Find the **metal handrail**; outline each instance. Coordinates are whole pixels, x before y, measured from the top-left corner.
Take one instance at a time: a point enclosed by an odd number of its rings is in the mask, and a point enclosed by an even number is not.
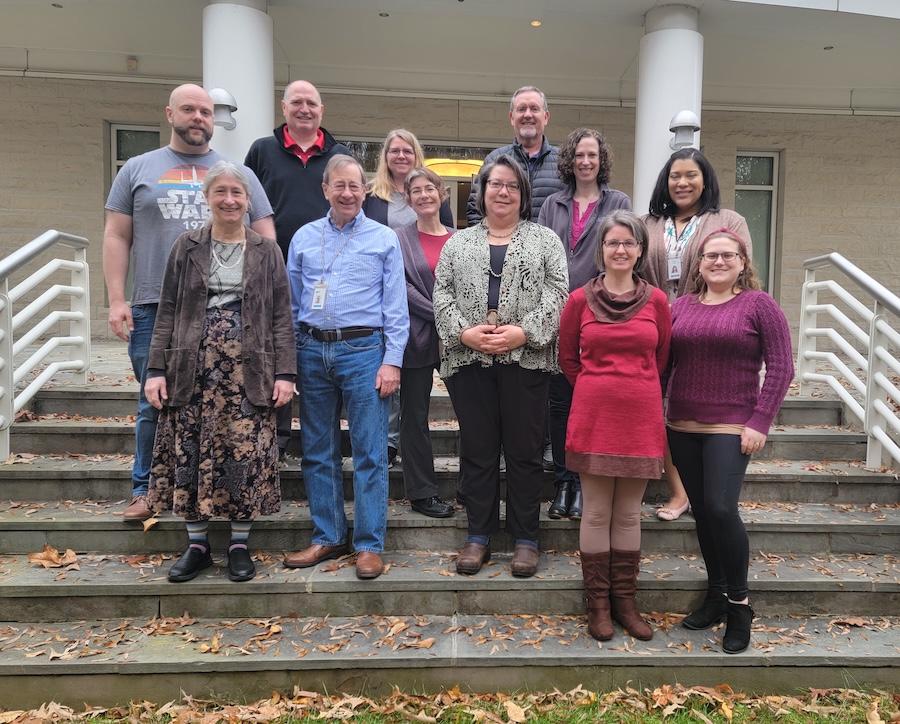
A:
[[[61,371],[74,371],[76,384],[86,384],[90,358],[90,298],[89,269],[86,253],[89,241],[82,237],[54,230],[49,230],[0,261],[0,460],[6,460],[10,454],[10,428],[15,416],[54,375]],[[10,277],[46,252],[58,247],[68,249],[73,256],[66,259],[55,258],[11,288]],[[69,309],[49,311],[28,329],[23,326],[57,299],[69,299]],[[15,365],[16,357],[40,338],[44,339],[42,345],[21,364]],[[48,331],[60,322],[68,323],[70,334],[42,338]],[[53,275],[60,271],[69,274],[70,284],[43,284]],[[35,292],[37,297],[13,315],[13,304]],[[15,385],[33,373],[34,378],[19,394],[15,393]],[[65,358],[51,357],[61,351],[65,354]]]
[[[900,417],[895,410],[900,406],[900,390],[888,379],[888,374],[900,375],[900,360],[891,352],[891,348],[900,349],[900,333],[894,328],[900,325],[900,298],[837,252],[808,259],[804,264],[806,278],[802,289],[797,368],[801,394],[808,394],[811,382],[826,383],[845,404],[845,409],[860,421],[867,435],[867,468],[881,468],[885,454],[896,463],[900,463],[900,447],[888,431],[900,434]],[[816,281],[816,270],[830,268],[841,272],[855,284],[857,293],[847,291],[835,280]],[[818,298],[820,290],[831,293],[866,324],[864,329],[835,304],[820,304]],[[826,363],[840,374],[817,372],[816,362]],[[865,291],[873,300],[871,309],[859,300],[858,291]],[[821,350],[816,347],[818,339],[828,339],[833,349]],[[819,324],[819,316],[825,316],[833,326]],[[848,361],[864,372],[863,377],[853,371]],[[841,382],[842,378],[856,392],[856,396]],[[866,350],[862,351],[854,347],[854,342]]]

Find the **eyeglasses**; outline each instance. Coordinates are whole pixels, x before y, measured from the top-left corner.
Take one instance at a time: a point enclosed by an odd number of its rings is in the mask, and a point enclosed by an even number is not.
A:
[[[342,182],[327,185],[336,193],[343,193],[347,190],[354,194],[361,192],[364,188],[362,184],[355,182],[346,183]]]
[[[398,156],[402,155],[407,156],[415,156],[414,149],[390,148],[387,153],[392,156]]]
[[[421,196],[423,193],[432,194],[438,191],[437,187],[431,184],[421,187],[417,187],[410,189],[409,194],[412,197]]]
[[[621,246],[622,246],[629,250],[633,250],[639,246],[638,242],[634,240],[617,241],[615,240],[605,240],[602,245],[607,249],[614,250]]]
[[[700,255],[705,262],[711,263],[715,263],[720,256],[724,262],[727,263],[733,262],[737,257],[741,257],[742,255],[736,252],[726,252],[718,253],[708,252]]]
[[[487,185],[491,190],[498,191],[505,187],[509,193],[517,193],[521,190],[520,185],[516,182],[505,183],[497,180],[488,180]]]

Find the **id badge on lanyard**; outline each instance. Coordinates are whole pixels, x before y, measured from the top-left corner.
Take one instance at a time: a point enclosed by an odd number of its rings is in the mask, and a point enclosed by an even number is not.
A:
[[[325,304],[327,289],[327,282],[322,281],[314,285],[310,309],[318,311],[325,309]]]
[[[676,281],[680,280],[682,271],[682,261],[681,256],[667,256],[667,279],[670,281]]]

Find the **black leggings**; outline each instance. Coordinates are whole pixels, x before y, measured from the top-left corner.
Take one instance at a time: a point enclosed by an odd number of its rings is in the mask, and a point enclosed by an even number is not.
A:
[[[667,435],[674,464],[680,474],[690,501],[700,547],[706,566],[710,592],[726,593],[732,601],[743,601],[748,595],[749,538],[739,513],[738,504],[745,473],[751,456],[741,453],[741,436],[732,434],[709,434],[677,432],[669,429]]]

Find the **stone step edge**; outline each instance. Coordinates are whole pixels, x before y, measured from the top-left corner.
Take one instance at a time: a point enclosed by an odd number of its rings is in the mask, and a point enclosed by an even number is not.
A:
[[[70,478],[96,477],[101,478],[124,477],[130,478],[133,456],[124,454],[96,453],[59,453],[45,454],[13,452],[6,465],[0,464],[0,480],[8,476],[18,479],[46,477],[48,471],[64,470]],[[765,459],[751,460],[744,479],[774,479],[793,480],[799,478],[813,482],[832,482],[847,483],[879,481],[896,485],[898,479],[897,475],[884,469],[867,469],[863,460],[844,460],[828,461],[809,459]],[[438,455],[434,457],[437,475],[457,474],[459,468],[459,458],[455,455]],[[301,476],[301,459],[289,454],[279,472],[286,477]],[[353,458],[343,457],[343,470],[345,474],[353,471]],[[402,454],[400,462],[388,471],[391,476],[402,476]]]
[[[798,532],[864,532],[868,529],[883,533],[896,533],[900,528],[900,506],[889,504],[764,503],[745,501],[740,504],[742,518],[748,530],[771,531],[789,529]],[[121,516],[121,508],[128,501],[123,500],[106,502],[84,500],[61,503],[0,503],[0,530],[46,530],[63,529],[140,531],[142,521],[124,521]],[[411,510],[406,500],[390,500],[387,521],[388,528],[438,528],[465,529],[467,525],[466,512],[458,508],[451,518],[438,519],[426,517]],[[281,512],[255,520],[254,530],[311,525],[310,508],[306,502],[283,501]],[[661,521],[656,516],[657,505],[644,503],[641,510],[641,529],[668,530],[695,530],[695,520],[689,511],[675,521]],[[183,520],[169,511],[157,515],[154,524],[146,531],[149,536],[155,530],[184,530]],[[577,529],[579,521],[549,518],[547,507],[542,503],[540,522],[543,529]],[[224,520],[211,520],[210,531],[227,530],[230,524]],[[345,506],[345,514],[351,526],[355,515],[353,504],[348,502]],[[501,504],[501,521],[505,519],[505,505]]]
[[[186,611],[184,617],[134,622],[129,619],[54,625],[50,636],[47,623],[16,623],[0,641],[0,677],[129,674],[170,676],[202,669],[205,673],[285,671],[310,672],[339,669],[448,668],[514,666],[597,667],[688,667],[741,669],[747,667],[795,667],[876,668],[900,666],[896,637],[899,618],[838,616],[757,618],[753,623],[750,648],[736,657],[721,652],[722,625],[706,631],[691,631],[679,625],[681,615],[648,616],[655,629],[652,641],[637,641],[616,625],[614,639],[600,643],[588,637],[584,616],[520,615],[385,616],[243,619],[232,620],[191,619]]]
[[[563,591],[583,589],[580,560],[574,553],[542,551],[537,576],[519,580],[509,573],[510,553],[495,553],[479,574],[470,577],[455,572],[456,551],[403,552],[393,551],[384,553],[385,573],[374,580],[358,581],[351,555],[303,569],[287,569],[282,564],[283,553],[257,551],[250,544],[258,573],[253,580],[237,584],[227,580],[226,556],[223,550],[213,550],[214,564],[188,583],[168,583],[165,574],[179,554],[115,555],[78,555],[73,565],[43,569],[24,555],[0,555],[0,597],[5,599],[94,597],[99,595],[158,596],[207,596],[217,594],[253,596],[269,593],[306,595],[320,593],[364,593],[415,591],[493,592],[514,591]],[[749,582],[751,593],[801,591],[846,593],[853,592],[874,592],[896,596],[900,591],[900,567],[897,556],[868,554],[797,555],[753,552],[751,556]],[[649,554],[642,556],[638,585],[639,591],[704,591],[707,579],[700,555]]]

